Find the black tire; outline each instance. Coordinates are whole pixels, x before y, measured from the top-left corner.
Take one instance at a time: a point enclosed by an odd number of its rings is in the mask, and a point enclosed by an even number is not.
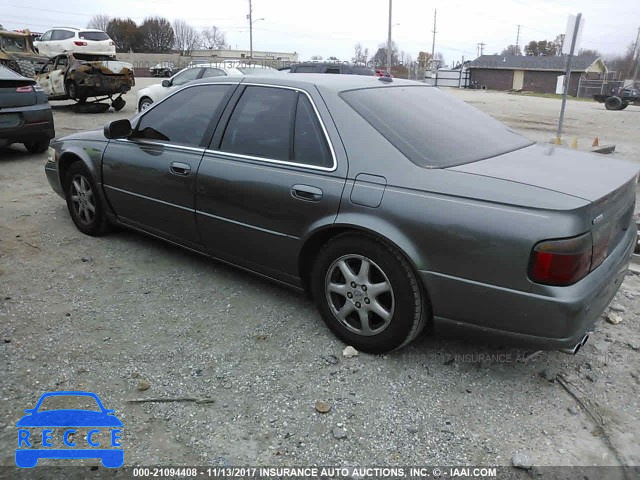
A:
[[[75,162],[69,168],[65,176],[65,181],[64,186],[67,205],[69,212],[74,223],[81,232],[91,236],[100,236],[105,234],[109,229],[109,223],[106,217],[95,182],[88,170],[81,162]],[[82,195],[78,195],[83,192],[92,192]],[[93,212],[90,211],[93,206]]]
[[[629,105],[629,103],[627,102],[623,102],[622,106],[618,109],[621,110],[623,110],[627,108]]]
[[[153,104],[153,101],[148,97],[143,97],[140,101],[138,111],[141,112],[146,109]]]
[[[40,154],[46,152],[49,147],[50,143],[50,139],[45,139],[26,143],[24,145],[28,152],[34,154]]]
[[[112,107],[116,112],[122,110],[126,104],[126,102],[122,97],[118,97],[113,101],[111,105]]]
[[[321,315],[328,327],[344,342],[360,351],[371,353],[383,353],[398,349],[415,339],[430,320],[431,314],[430,306],[413,269],[405,257],[394,247],[386,242],[363,235],[345,234],[334,238],[321,249],[312,269],[311,291]],[[340,261],[348,265],[351,274],[359,273],[354,278],[355,290],[343,272]],[[369,274],[363,276],[362,267],[363,259],[369,262]],[[369,327],[368,333],[361,320],[363,314]],[[340,294],[330,290],[328,285],[340,288]],[[348,311],[342,320],[338,318],[339,311]],[[389,292],[379,287],[387,284],[391,287]],[[377,311],[384,312],[387,320],[380,316]],[[366,282],[366,289],[359,282]]]
[[[623,102],[621,98],[616,96],[611,96],[606,99],[604,103],[605,103],[605,108],[608,110],[620,110],[623,104]]]

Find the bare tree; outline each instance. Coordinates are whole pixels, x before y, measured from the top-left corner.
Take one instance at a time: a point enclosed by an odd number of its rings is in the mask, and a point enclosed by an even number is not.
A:
[[[522,52],[519,45],[509,45],[509,46],[502,50],[501,55],[518,55],[518,56],[522,55]]]
[[[352,59],[354,63],[365,63],[368,61],[369,53],[369,48],[363,48],[362,44],[358,42],[354,47],[354,55],[353,59]]]
[[[228,46],[225,33],[221,31],[218,27],[214,25],[210,28],[203,29],[200,35],[200,45],[205,49],[218,49],[216,50],[227,48]]]
[[[99,30],[106,31],[110,21],[111,21],[111,17],[107,15],[103,14],[98,14],[93,16],[87,25],[87,28],[97,29]]]
[[[175,42],[175,37],[173,29],[170,22],[166,19],[161,17],[150,17],[145,19],[140,27],[141,39],[144,50],[150,53],[163,53],[170,52]]]
[[[178,51],[179,49],[180,54],[186,56],[190,55],[197,46],[199,42],[199,33],[189,24],[183,20],[178,19],[173,21],[173,27],[175,39],[175,46]]]

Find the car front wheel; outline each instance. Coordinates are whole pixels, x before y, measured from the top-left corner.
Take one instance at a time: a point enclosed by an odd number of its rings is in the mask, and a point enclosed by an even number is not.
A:
[[[76,227],[82,232],[88,235],[95,236],[100,236],[107,232],[109,224],[104,212],[103,207],[98,196],[98,192],[92,177],[84,165],[77,161],[71,165],[66,175],[65,186],[66,199],[69,212]]]
[[[330,329],[341,339],[358,350],[370,353],[382,353],[398,349],[412,341],[423,329],[430,316],[430,308],[411,265],[397,249],[388,243],[362,235],[348,234],[333,238],[320,252],[313,268],[311,283],[312,292],[323,319]]]
[[[153,102],[150,98],[146,97],[145,97],[140,101],[139,106],[139,111],[144,111],[150,107],[153,103]]]

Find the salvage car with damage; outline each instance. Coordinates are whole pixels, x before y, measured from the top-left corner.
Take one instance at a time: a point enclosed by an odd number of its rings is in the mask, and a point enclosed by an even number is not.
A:
[[[114,110],[118,111],[125,107],[126,101],[121,97],[134,86],[135,82],[132,64],[118,61],[109,56],[74,53],[66,53],[50,58],[35,77],[39,85],[47,94],[50,100],[74,100],[81,104],[87,103],[88,98],[95,98],[90,103],[97,103],[109,99]],[[109,104],[103,104],[108,108]]]
[[[76,228],[88,235],[104,235],[111,225],[122,225],[309,292],[327,326],[347,344],[366,352],[386,352],[410,343],[426,326],[439,323],[462,324],[472,331],[499,333],[521,343],[576,354],[620,287],[636,243],[637,228],[633,218],[638,164],[552,145],[537,144],[471,106],[434,87],[404,80],[353,75],[298,74],[294,75],[207,78],[192,82],[132,118],[111,122],[103,130],[78,133],[53,141],[45,171],[50,185],[65,201]]]

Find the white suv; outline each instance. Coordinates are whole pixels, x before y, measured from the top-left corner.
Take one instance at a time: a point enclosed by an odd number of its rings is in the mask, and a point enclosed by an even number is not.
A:
[[[67,52],[94,54],[116,56],[116,51],[115,44],[105,31],[93,29],[83,29],[63,27],[59,27],[45,32],[34,44],[40,54],[50,57],[58,55]]]

